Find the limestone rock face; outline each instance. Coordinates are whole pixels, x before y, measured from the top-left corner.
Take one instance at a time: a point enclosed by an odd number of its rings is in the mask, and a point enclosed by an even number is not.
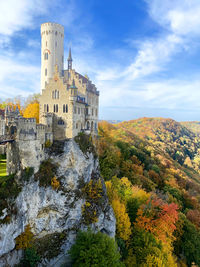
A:
[[[85,230],[89,227],[84,222],[82,208],[86,200],[81,192],[84,185],[94,178],[91,176],[100,177],[98,159],[91,153],[84,154],[74,140],[70,140],[63,143],[63,153],[49,154],[53,163],[57,164],[57,168],[56,175],[60,180],[61,187],[56,190],[50,186],[44,187],[39,185],[39,181],[35,180],[33,175],[29,181],[24,183],[22,190],[19,194],[15,202],[17,210],[17,215],[13,215],[9,224],[0,224],[0,266],[8,265],[14,266],[21,256],[21,251],[15,251],[15,238],[24,232],[25,226],[29,224],[36,239],[40,240],[46,236],[59,233],[65,233],[65,237],[62,243],[60,252],[57,256],[51,259],[44,258],[42,263],[46,266],[61,266],[61,262],[66,261],[66,253],[74,242],[78,229]],[[89,225],[95,231],[102,231],[114,238],[116,223],[113,211],[108,202],[104,183],[101,179],[103,194],[103,199],[98,208],[98,221]]]

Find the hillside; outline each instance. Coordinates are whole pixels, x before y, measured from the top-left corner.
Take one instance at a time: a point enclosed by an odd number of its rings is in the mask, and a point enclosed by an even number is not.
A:
[[[195,133],[196,135],[200,135],[200,122],[198,121],[184,121],[186,122],[181,122],[181,125],[185,126],[187,128],[191,131]]]
[[[183,125],[171,119],[157,118],[141,118],[143,119],[134,120],[126,122],[126,121],[115,125],[117,132],[126,133],[125,136],[128,133],[134,134],[138,137],[148,142],[148,146],[152,149],[158,153],[165,154],[166,156],[170,156],[173,160],[177,160],[181,165],[186,164],[184,165],[193,166],[197,171],[199,168],[199,156],[200,140],[194,132]]]
[[[200,179],[199,156],[200,142],[198,136],[193,132],[183,125],[171,119],[155,118],[143,118],[141,119],[122,122],[114,125],[107,122],[101,122],[99,126],[99,131],[100,137],[98,149],[99,153],[101,173],[106,181],[107,188],[110,200],[114,210],[117,221],[117,239],[125,262],[127,266],[132,266],[126,263],[130,261],[135,262],[136,266],[178,266],[191,266],[192,262],[200,266],[200,187]],[[121,226],[122,222],[120,209],[125,204],[124,227],[123,232]],[[159,250],[159,256],[155,253],[155,249]],[[161,247],[158,246],[159,241]]]

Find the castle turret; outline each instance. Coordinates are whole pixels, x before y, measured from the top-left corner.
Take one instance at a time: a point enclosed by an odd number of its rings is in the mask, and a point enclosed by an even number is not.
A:
[[[62,73],[64,64],[64,27],[61,25],[56,23],[52,23],[48,22],[50,23],[45,23],[41,25],[41,90],[45,89],[46,83],[48,79],[53,77],[54,70],[55,64],[57,64],[60,74]]]

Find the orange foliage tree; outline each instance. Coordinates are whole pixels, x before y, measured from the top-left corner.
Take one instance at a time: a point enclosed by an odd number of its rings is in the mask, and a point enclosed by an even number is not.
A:
[[[168,204],[159,199],[149,199],[146,205],[142,205],[138,211],[135,226],[150,232],[156,236],[158,238],[164,242],[170,244],[174,239],[173,233],[176,228],[175,224],[178,219],[178,208],[177,204],[174,203]]]
[[[23,115],[26,118],[35,118],[37,123],[39,122],[39,104],[36,100],[35,102],[28,104],[25,109]]]

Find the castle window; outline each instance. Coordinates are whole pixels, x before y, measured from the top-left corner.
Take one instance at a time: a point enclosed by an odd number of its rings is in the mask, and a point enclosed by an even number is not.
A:
[[[65,109],[67,114],[68,112],[68,105],[66,103],[66,108]]]
[[[57,93],[57,99],[59,99],[59,90]]]
[[[91,130],[93,130],[93,120],[91,123]]]
[[[63,120],[61,119],[58,120],[58,125],[64,125],[65,124]]]
[[[63,106],[63,113],[67,112],[65,110],[65,103]]]
[[[48,60],[48,52],[45,52],[44,57],[45,60]]]
[[[47,76],[47,67],[45,70],[45,76]]]
[[[90,124],[88,120],[87,122],[87,130],[91,129],[90,128]]]
[[[55,90],[55,99],[57,99],[57,90]]]
[[[56,104],[56,114],[58,111],[58,104]]]
[[[44,104],[44,112],[46,112],[46,104]]]
[[[52,95],[52,99],[56,98],[55,97],[55,92],[53,90]]]
[[[49,112],[49,105],[47,103],[47,112]]]
[[[76,123],[76,129],[78,129],[78,123]]]
[[[56,108],[54,103],[54,114],[56,112]]]
[[[88,115],[88,108],[86,108],[85,113],[86,111],[86,115]]]

